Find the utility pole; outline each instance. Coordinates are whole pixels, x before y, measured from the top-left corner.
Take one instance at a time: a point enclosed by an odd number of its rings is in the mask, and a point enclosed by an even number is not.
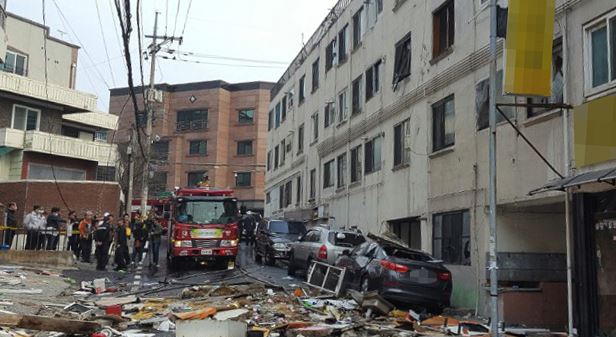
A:
[[[156,54],[160,49],[162,44],[174,41],[179,41],[180,45],[182,42],[182,37],[164,36],[158,36],[157,31],[158,17],[161,12],[155,12],[155,18],[153,35],[147,35],[144,37],[154,39],[148,48],[150,57],[150,81],[148,90],[143,90],[143,94],[146,98],[146,129],[145,133],[146,139],[144,164],[144,168],[142,176],[141,206],[141,214],[144,215],[146,214],[147,203],[149,191],[149,180],[151,157],[152,131],[152,124],[154,109],[154,103],[156,103],[155,86],[155,72]],[[158,43],[158,38],[162,38],[162,42]]]
[[[133,192],[134,168],[133,146],[135,127],[131,128],[131,133],[129,137],[129,144],[127,148],[128,161],[129,163],[128,191],[126,199],[126,207],[125,212],[130,215],[132,210]]]
[[[490,29],[489,38],[490,60],[489,116],[489,224],[489,266],[488,266],[490,277],[491,331],[492,336],[495,337],[501,336],[498,330],[499,324],[498,299],[498,271],[496,250],[497,246],[497,196],[496,137],[496,104],[497,48],[497,0],[490,0]]]

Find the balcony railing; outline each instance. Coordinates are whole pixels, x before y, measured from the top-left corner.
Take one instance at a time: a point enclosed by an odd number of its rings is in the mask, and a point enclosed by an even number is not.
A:
[[[16,129],[6,128],[2,128],[4,129],[0,129],[0,147],[4,147],[16,149],[23,149],[24,137],[24,131]]]
[[[91,94],[85,93],[65,87],[51,84],[46,85],[44,82],[32,79],[27,77],[0,71],[0,90],[6,91],[25,96],[62,105],[69,106],[79,110],[96,110],[97,101],[97,97]]]
[[[176,123],[176,131],[189,131],[206,129],[207,127],[208,121],[206,120],[192,120],[190,121],[181,121]]]
[[[98,162],[97,163],[102,166],[115,166],[119,158],[117,149],[117,145],[85,140],[37,131],[26,131],[23,143],[23,149],[29,151],[39,152],[52,155],[67,157]]]

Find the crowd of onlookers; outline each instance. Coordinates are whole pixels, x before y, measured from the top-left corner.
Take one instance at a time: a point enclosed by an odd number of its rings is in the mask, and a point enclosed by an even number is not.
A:
[[[86,211],[80,219],[75,211],[69,211],[67,220],[63,218],[58,207],[51,208],[49,214],[41,206],[35,205],[30,213],[26,214],[23,220],[23,227],[26,236],[23,248],[27,250],[55,250],[62,249],[72,251],[76,258],[86,263],[91,263],[93,248],[97,270],[105,270],[113,254],[115,270],[126,270],[129,266],[141,262],[147,241],[152,254],[151,263],[158,266],[160,243],[163,229],[154,213],[143,216],[138,212],[132,217],[128,214],[124,214],[116,221],[113,215],[108,212],[99,217],[91,211]],[[2,242],[3,249],[8,249],[12,248],[17,226],[17,204],[11,201],[6,208]],[[61,234],[66,233],[66,239],[59,243]]]

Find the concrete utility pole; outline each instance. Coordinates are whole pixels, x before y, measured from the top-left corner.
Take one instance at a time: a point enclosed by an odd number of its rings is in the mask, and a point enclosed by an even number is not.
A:
[[[134,168],[133,145],[135,128],[131,128],[131,133],[129,137],[129,144],[127,148],[128,162],[129,162],[128,192],[126,198],[125,213],[131,214],[132,209],[133,193]]]
[[[490,29],[489,38],[490,60],[489,116],[489,128],[490,132],[489,141],[489,226],[490,230],[489,249],[489,264],[488,268],[490,273],[491,334],[495,337],[501,336],[498,330],[499,323],[498,300],[497,257],[496,253],[497,243],[497,204],[496,139],[496,99],[497,95],[496,88],[497,66],[497,0],[490,0]]]
[[[154,108],[154,103],[156,103],[155,86],[155,69],[156,55],[162,44],[172,41],[177,41],[182,42],[182,37],[157,36],[157,30],[158,16],[161,12],[156,12],[155,15],[154,30],[153,35],[147,35],[144,37],[153,39],[152,44],[148,47],[150,58],[150,81],[148,90],[143,90],[143,94],[146,98],[146,140],[144,164],[144,168],[142,176],[141,210],[141,214],[145,215],[147,211],[147,203],[149,191],[149,180],[151,157],[152,131],[152,123]],[[158,38],[162,39],[161,44],[157,43]]]

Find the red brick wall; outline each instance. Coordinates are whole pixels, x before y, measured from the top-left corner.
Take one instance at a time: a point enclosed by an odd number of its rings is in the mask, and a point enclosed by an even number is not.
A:
[[[68,213],[67,207],[62,200],[58,191],[59,188],[68,206],[72,210],[77,211],[80,216],[87,210],[92,210],[99,214],[107,211],[117,214],[120,210],[120,189],[118,183],[86,182],[59,182],[57,187],[54,182],[44,181],[18,181],[0,183],[0,202],[6,205],[12,201],[16,202],[19,209],[17,219],[19,225],[23,221],[23,216],[32,210],[33,205],[39,205],[44,207],[48,211],[55,206],[61,208],[61,216],[66,217]],[[0,221],[4,221],[2,216]]]
[[[24,152],[21,179],[27,179],[28,175],[28,164],[33,163],[49,165],[53,165],[55,167],[69,168],[82,170],[86,171],[86,180],[96,180],[96,173],[97,163],[95,162],[63,157],[55,156],[33,152]]]

